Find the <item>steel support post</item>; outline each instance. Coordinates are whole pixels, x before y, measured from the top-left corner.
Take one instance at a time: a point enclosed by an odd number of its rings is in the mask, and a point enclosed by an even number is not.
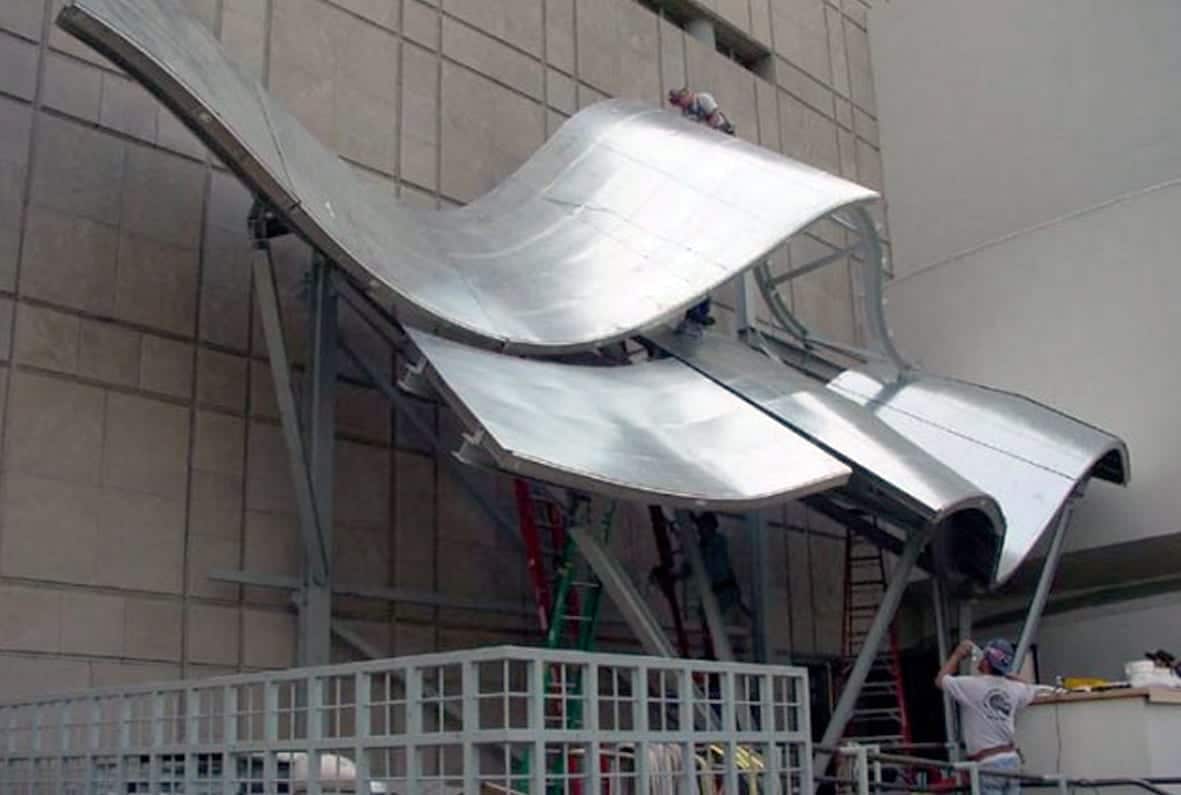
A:
[[[859,652],[820,744],[825,747],[833,747],[839,742],[844,733],[869,672],[896,614],[912,572],[920,554],[929,541],[931,532],[928,528],[911,533],[891,577],[887,588]],[[814,769],[818,775],[823,775],[830,760],[830,753],[821,752],[817,755]]]
[[[769,663],[771,654],[769,621],[771,611],[770,584],[770,559],[769,538],[764,514],[760,512],[751,512],[746,515],[746,524],[749,536],[751,569],[750,574],[751,594],[753,659],[756,663]]]
[[[941,665],[949,656],[949,632],[946,597],[944,584],[940,578],[934,576],[931,581],[937,640],[937,651]],[[956,712],[951,696],[946,691],[941,691],[943,710],[943,720],[949,755],[949,761],[956,762],[959,756],[959,746],[955,739],[958,735]]]
[[[321,529],[322,525],[311,472],[309,466],[295,398],[292,388],[290,366],[282,324],[274,272],[269,249],[263,245],[255,251],[252,266],[261,319],[274,385],[275,396],[286,446],[298,511],[300,533],[303,544],[306,581],[312,586],[330,588],[329,563],[330,559]],[[306,638],[300,649],[302,662],[314,644],[330,643],[330,622],[325,621],[322,628],[327,638],[323,641]],[[305,611],[301,608],[301,631]]]
[[[738,278],[736,293],[736,332],[740,340],[755,326],[757,301],[756,295],[758,289],[751,272],[744,272]]]
[[[329,261],[316,253],[311,273],[310,290],[309,365],[305,372],[305,442],[308,453],[309,474],[316,506],[327,575],[323,583],[312,582],[306,571],[301,596],[299,636],[300,664],[304,666],[328,665],[331,661],[331,636],[334,503],[334,470],[338,324],[338,304]]]
[[[1062,507],[1058,515],[1055,528],[1034,595],[1029,607],[1014,654],[1013,673],[1020,672],[1026,656],[1036,636],[1044,609],[1050,593],[1063,550],[1064,540],[1074,506],[1073,496]]]
[[[566,531],[576,544],[580,552],[620,611],[625,621],[638,639],[646,653],[653,656],[672,658],[678,656],[657,620],[628,576],[611,556],[584,527],[572,526]]]
[[[695,587],[698,592],[715,655],[719,661],[729,662],[734,660],[733,651],[721,611],[711,585],[699,544],[694,532],[695,524],[689,511],[682,510],[675,513],[677,525],[682,535],[682,546],[686,553]]]
[[[960,642],[967,641],[972,641],[972,604],[970,600],[964,599],[958,603],[958,634]]]

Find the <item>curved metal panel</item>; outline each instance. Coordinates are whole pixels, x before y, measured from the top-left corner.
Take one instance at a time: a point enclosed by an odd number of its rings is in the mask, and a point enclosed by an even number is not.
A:
[[[501,469],[575,488],[678,507],[749,510],[841,486],[850,474],[849,468],[792,431],[672,358],[621,367],[592,367],[524,359],[477,349],[411,329],[408,334],[423,356],[431,381],[473,432],[475,440]]]
[[[1093,475],[1126,483],[1129,472],[1127,450],[1122,440],[1027,398],[971,384],[912,372],[903,373],[886,366],[846,371],[829,383],[828,388],[866,409],[902,436],[998,500],[1008,525],[994,581],[996,585],[1007,580],[1030,552],[1077,486]]]
[[[872,504],[886,500],[893,504],[892,516],[910,517],[910,530],[928,524],[939,526],[962,510],[982,511],[996,537],[1004,533],[1004,519],[1000,508],[990,496],[860,406],[814,380],[751,349],[746,345],[712,333],[696,338],[685,335],[667,334],[652,338],[654,342],[686,364],[755,405],[849,465],[855,473],[845,491]]]
[[[607,101],[577,114],[501,186],[460,210],[415,211],[355,175],[256,83],[235,70],[212,35],[185,15],[180,0],[71,0],[58,24],[112,59],[155,94],[304,236],[340,265],[382,288],[398,309],[432,329],[498,347],[538,353],[573,352],[613,342],[674,315],[735,274],[754,264],[806,225],[833,210],[875,199],[874,192],[742,141],[693,124],[674,114],[631,102]]]

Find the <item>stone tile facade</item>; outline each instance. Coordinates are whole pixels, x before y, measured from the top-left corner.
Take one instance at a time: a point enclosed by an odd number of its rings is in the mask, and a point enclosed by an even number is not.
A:
[[[301,565],[291,488],[253,296],[244,223],[251,197],[148,93],[50,23],[60,0],[4,0],[0,5],[0,631],[0,695],[289,665],[294,659],[295,623],[286,593],[208,580],[212,567],[296,576]],[[774,54],[768,80],[703,45],[635,0],[189,0],[190,9],[317,134],[364,173],[418,206],[453,206],[483,193],[518,166],[573,111],[608,95],[660,102],[666,90],[686,84],[714,92],[744,138],[877,187],[882,179],[862,0],[700,0]],[[342,385],[339,410],[336,555],[339,580],[528,604],[523,557],[499,537],[414,433],[374,392]],[[774,534],[775,647],[805,655],[838,651],[841,540],[815,518],[793,507],[781,519],[795,531]],[[338,616],[385,652],[404,653],[531,638],[529,620],[339,598]],[[857,335],[847,269],[814,274],[794,295],[800,314],[833,336],[853,341]],[[277,246],[287,334],[296,362],[304,356],[304,313],[298,297],[309,251],[285,240]],[[642,509],[622,511],[613,543],[641,581],[655,556]],[[347,312],[341,321],[350,340],[392,372],[395,358]],[[416,411],[455,442],[459,424],[445,410],[422,403]],[[627,648],[627,630],[608,624],[606,645]],[[736,567],[749,565],[738,526],[734,528]],[[724,327],[733,301],[719,293]],[[789,255],[808,256],[804,240]]]

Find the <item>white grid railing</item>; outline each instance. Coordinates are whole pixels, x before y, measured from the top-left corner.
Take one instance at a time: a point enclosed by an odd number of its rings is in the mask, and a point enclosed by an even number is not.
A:
[[[161,793],[224,795],[243,793],[423,793],[588,795],[748,793],[752,795],[811,795],[812,780],[807,673],[800,668],[499,647],[344,665],[95,691],[0,705],[0,791],[3,795]]]

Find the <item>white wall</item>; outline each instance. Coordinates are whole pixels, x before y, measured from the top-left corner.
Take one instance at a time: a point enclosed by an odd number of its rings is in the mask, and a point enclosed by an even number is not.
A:
[[[1181,650],[1176,642],[1181,636],[1181,594],[1169,594],[1048,616],[1040,624],[1038,642],[1038,660],[1042,683],[1052,684],[1057,676],[1093,676],[1116,680],[1123,679],[1125,662],[1142,658],[1147,651],[1163,648],[1177,655]],[[1017,637],[1020,627],[1012,626],[988,630],[988,637]]]
[[[888,0],[872,5],[870,31],[891,227],[895,240],[896,272],[901,274],[997,238],[1181,174],[1181,108],[1175,83],[1181,67],[1181,4],[1173,0],[1036,0]]]
[[[1068,550],[1181,531],[1176,484],[1181,483],[1181,420],[1176,403],[1181,392],[1181,370],[1175,363],[1181,323],[1176,303],[1181,293],[1181,183],[1174,183],[980,250],[960,260],[894,281],[888,291],[890,317],[899,346],[933,371],[1019,391],[1123,436],[1131,450],[1132,482],[1127,489],[1093,482],[1071,525]]]
[[[933,370],[1028,394],[1123,436],[1130,444],[1133,482],[1129,490],[1094,483],[1072,527],[1067,549],[1098,546],[1180,531],[1176,485],[1180,480],[1177,396],[1181,391],[1181,370],[1174,363],[1181,318],[1175,307],[1181,284],[1181,186],[1148,189],[1181,177],[1181,105],[1174,82],[1181,69],[1181,3],[1156,0],[1116,3],[1099,0],[989,0],[893,0],[873,6],[871,29],[897,278],[888,288],[889,317],[903,351]]]

